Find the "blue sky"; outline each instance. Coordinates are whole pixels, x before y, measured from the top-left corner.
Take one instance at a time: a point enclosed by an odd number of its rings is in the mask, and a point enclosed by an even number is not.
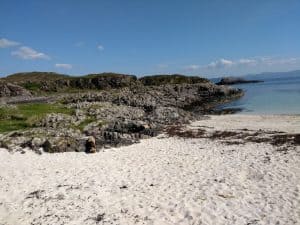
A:
[[[119,72],[139,75],[165,73],[179,73],[212,77],[227,75],[238,75],[268,71],[285,71],[300,69],[300,0],[162,0],[53,0],[49,1],[33,0],[0,0],[0,76],[23,71],[52,71],[76,75],[103,72]]]

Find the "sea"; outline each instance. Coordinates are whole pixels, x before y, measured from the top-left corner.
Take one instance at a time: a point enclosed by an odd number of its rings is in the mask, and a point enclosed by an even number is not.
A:
[[[276,78],[265,76],[261,79],[257,79],[264,81],[260,83],[250,83],[233,85],[233,87],[240,88],[245,91],[245,95],[239,99],[230,103],[223,105],[222,108],[238,108],[242,110],[237,113],[246,114],[295,114],[300,115],[300,72],[299,76],[287,77],[285,73],[280,77],[277,76]]]

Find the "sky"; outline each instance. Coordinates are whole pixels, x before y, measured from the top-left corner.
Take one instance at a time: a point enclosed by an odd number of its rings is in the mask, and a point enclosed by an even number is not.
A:
[[[114,72],[139,75],[162,74],[169,74],[176,73],[208,77],[229,76],[236,76],[254,73],[280,71],[287,71],[300,69],[300,0],[294,0],[115,0],[53,0],[49,1],[35,0],[0,0],[0,76],[5,76],[12,73],[30,71],[52,71],[60,73],[76,75],[105,72]]]

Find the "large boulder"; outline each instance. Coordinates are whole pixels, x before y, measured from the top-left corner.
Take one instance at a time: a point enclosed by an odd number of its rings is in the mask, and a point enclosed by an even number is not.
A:
[[[22,87],[18,85],[1,81],[0,82],[0,97],[7,97],[24,96],[31,96],[31,93],[29,91]]]
[[[85,134],[88,136],[94,136],[96,139],[96,143],[99,148],[103,147],[114,146],[114,147],[118,146],[127,145],[135,143],[142,138],[152,137],[157,135],[157,131],[156,127],[151,124],[142,121],[126,120],[115,120],[117,121],[112,121],[102,126],[90,126],[89,129],[85,130]]]

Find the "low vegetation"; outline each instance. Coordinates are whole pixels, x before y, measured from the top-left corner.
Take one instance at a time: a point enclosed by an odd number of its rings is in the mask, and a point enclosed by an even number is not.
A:
[[[87,125],[97,121],[95,117],[88,117],[79,124],[73,127],[73,128],[78,129],[81,131],[85,130],[84,129]]]
[[[113,73],[105,72],[107,73],[91,74],[80,76],[72,76],[50,72],[29,72],[25,73],[21,73],[13,74],[3,78],[0,78],[0,81],[21,86],[35,95],[44,94],[63,92],[71,93],[86,90],[93,90],[116,89],[138,85],[151,86],[156,86],[170,84],[186,84],[205,83],[210,81],[206,79],[196,76],[187,76],[178,74],[168,75],[155,75],[138,78],[134,75]]]
[[[162,75],[146,76],[139,79],[145,86],[155,86],[169,84],[182,84],[186,83],[189,84],[200,83],[204,83],[209,82],[207,79],[195,76],[188,76],[177,74],[173,74],[175,75]]]
[[[246,129],[241,130],[237,132],[238,131],[220,131],[216,130],[212,131],[208,131],[204,129],[188,129],[182,125],[174,125],[166,128],[165,131],[170,137],[193,138],[206,138],[214,140],[220,140],[221,142],[229,145],[244,144],[248,142],[257,143],[268,143],[276,147],[296,146],[300,146],[300,133],[288,134],[283,132],[277,131],[267,131],[261,130],[257,131],[253,131]]]
[[[41,88],[41,84],[37,83],[30,82],[26,83],[25,83],[20,86],[22,86],[26,89],[30,91],[39,92]]]
[[[53,81],[70,78],[69,77],[68,75],[60,74],[52,72],[25,72],[23,73],[18,73],[10,75],[4,78],[2,78],[4,81],[12,83],[19,83],[17,84],[26,83],[35,83],[37,84],[41,82],[48,81],[46,82]]]
[[[66,107],[64,105],[58,104],[36,103],[32,104],[20,104],[13,107],[0,107],[0,133],[29,128],[34,126],[35,122],[41,119],[50,113],[61,113],[70,115],[74,113],[74,110]]]

